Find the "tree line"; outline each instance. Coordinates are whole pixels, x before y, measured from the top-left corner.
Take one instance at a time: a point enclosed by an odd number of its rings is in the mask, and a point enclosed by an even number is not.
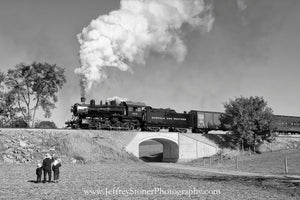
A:
[[[55,108],[55,104],[58,100],[57,94],[66,82],[66,79],[64,73],[65,72],[64,68],[60,67],[55,64],[37,62],[33,62],[32,64],[19,63],[13,69],[9,69],[6,73],[0,71],[0,127],[22,128],[29,127],[39,127],[44,126],[53,128],[57,126],[53,122],[47,121],[40,122],[36,120],[36,116],[38,109],[42,110],[46,118],[50,118],[52,113],[50,112]]]

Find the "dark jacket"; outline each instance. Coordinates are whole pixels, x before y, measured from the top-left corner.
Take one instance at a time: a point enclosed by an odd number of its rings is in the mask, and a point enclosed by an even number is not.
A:
[[[54,173],[59,173],[59,167],[61,167],[61,163],[59,163],[57,164],[52,166],[52,171],[53,169]]]
[[[53,161],[53,159],[49,158],[45,158],[43,161],[43,162],[42,166],[43,170],[47,171],[51,171],[51,165]]]
[[[42,167],[38,167],[37,169],[36,167],[36,175],[37,175],[41,176],[42,174],[42,170],[43,168]]]

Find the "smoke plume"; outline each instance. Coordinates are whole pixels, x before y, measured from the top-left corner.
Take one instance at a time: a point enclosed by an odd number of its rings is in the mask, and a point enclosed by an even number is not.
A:
[[[247,7],[246,0],[237,0],[237,4],[238,8],[240,11],[244,11]]]
[[[182,39],[182,25],[189,25],[189,30],[198,29],[208,31],[211,29],[214,19],[212,12],[212,4],[205,0],[121,0],[120,9],[109,13],[109,15],[103,15],[94,20],[77,35],[80,46],[79,54],[81,67],[74,71],[81,76],[81,95],[84,96],[86,92],[90,90],[93,85],[102,81],[107,78],[105,71],[108,68],[115,67],[122,71],[132,71],[131,65],[136,64],[145,64],[146,57],[152,52],[173,56],[179,62],[183,61],[186,55],[187,49]]]
[[[113,96],[115,97],[107,98],[106,101],[116,101],[117,104],[119,104],[124,101],[127,101],[127,98],[122,98],[117,96]]]

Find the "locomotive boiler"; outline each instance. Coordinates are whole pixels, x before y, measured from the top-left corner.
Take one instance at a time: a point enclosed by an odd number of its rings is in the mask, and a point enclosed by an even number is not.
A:
[[[117,102],[117,100],[106,101],[104,104],[101,100],[100,104],[96,104],[95,100],[91,100],[89,104],[85,103],[85,98],[81,98],[81,103],[76,103],[72,106],[71,111],[73,114],[71,120],[66,122],[67,126],[75,129],[79,128],[86,129],[104,129],[113,130],[111,129],[128,130],[138,129],[141,127],[142,109],[146,106],[144,103],[128,101]]]

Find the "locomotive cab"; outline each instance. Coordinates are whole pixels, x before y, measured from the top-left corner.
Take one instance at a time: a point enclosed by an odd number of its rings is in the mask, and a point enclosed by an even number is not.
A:
[[[128,101],[124,102],[123,101],[126,111],[126,115],[129,117],[137,118],[141,119],[142,118],[142,114],[143,110],[146,106],[144,103]]]

